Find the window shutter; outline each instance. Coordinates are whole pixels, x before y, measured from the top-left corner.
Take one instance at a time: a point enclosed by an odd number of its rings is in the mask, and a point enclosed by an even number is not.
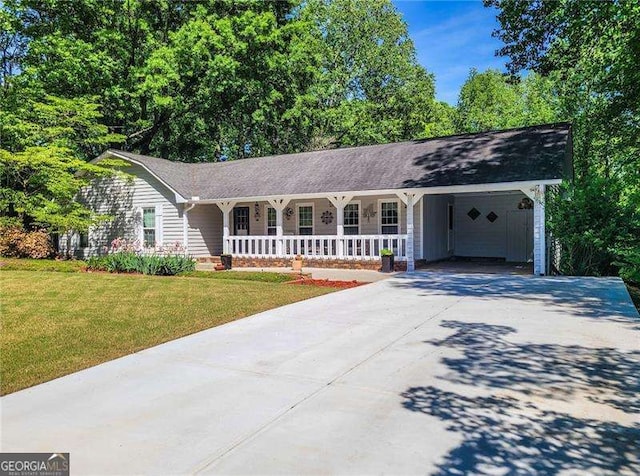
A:
[[[155,207],[155,219],[156,239],[156,243],[162,247],[163,241],[163,205],[158,203]]]

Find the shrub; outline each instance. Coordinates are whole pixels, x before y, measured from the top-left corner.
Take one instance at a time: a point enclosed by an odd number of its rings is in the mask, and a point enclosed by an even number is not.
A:
[[[387,248],[383,248],[385,249],[380,250],[380,256],[392,256],[394,255],[393,251]]]
[[[26,231],[19,225],[11,223],[0,225],[0,255],[7,257],[27,258],[44,259],[52,256],[55,251],[49,234],[43,230]]]
[[[627,248],[625,249],[618,250],[619,259],[614,264],[619,267],[619,275],[625,280],[640,286],[640,249],[636,248]]]
[[[624,189],[619,182],[612,178],[602,178],[592,177],[587,181],[563,185],[559,191],[550,193],[547,205],[549,229],[561,244],[559,269],[562,274],[571,275],[619,275],[628,280],[636,280],[640,275],[640,261],[635,250],[640,249],[640,198],[625,195]]]
[[[103,256],[88,258],[87,263],[88,269],[112,272],[129,273],[139,273],[149,275],[164,275],[166,276],[195,271],[195,261],[191,258],[187,256],[177,255],[143,255],[128,251],[120,251]]]

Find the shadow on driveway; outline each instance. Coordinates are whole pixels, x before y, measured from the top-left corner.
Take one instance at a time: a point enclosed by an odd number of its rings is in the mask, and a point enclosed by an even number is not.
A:
[[[426,414],[446,422],[448,430],[463,435],[463,441],[449,452],[439,466],[439,474],[558,474],[564,471],[583,473],[640,474],[640,351],[624,352],[610,348],[588,348],[575,345],[511,343],[504,337],[517,331],[508,326],[447,320],[440,326],[454,330],[453,334],[445,338],[424,342],[438,348],[455,350],[461,357],[444,357],[441,361],[449,371],[438,379],[450,384],[467,385],[477,394],[478,389],[488,389],[490,395],[476,397],[444,390],[431,385],[411,387],[401,394],[403,405],[407,410]],[[607,408],[619,417],[609,418]],[[565,401],[565,405],[554,404],[549,401]],[[628,416],[619,419],[620,412]],[[496,287],[489,292],[500,292]]]
[[[440,326],[453,332],[447,337],[425,341],[443,355],[440,360],[447,370],[428,385],[410,387],[401,394],[404,408],[440,419],[447,424],[447,429],[462,436],[462,442],[450,450],[439,465],[439,474],[558,474],[565,472],[608,474],[640,474],[640,346],[626,351],[610,347],[588,347],[541,342],[516,342],[508,338],[518,333],[519,316],[514,315],[513,326],[481,322],[483,313],[490,312],[494,307],[479,308],[475,322],[452,319],[441,321]],[[623,323],[626,329],[635,333],[640,327],[637,313],[622,282],[615,278],[558,278],[429,273],[399,275],[392,284],[402,288],[417,289],[425,296],[445,295],[470,298],[473,303],[496,303],[507,314],[525,306],[527,313],[524,319],[544,319],[549,321],[549,336],[553,336],[553,323],[564,314],[576,317]],[[576,333],[580,332],[580,322],[576,321]]]

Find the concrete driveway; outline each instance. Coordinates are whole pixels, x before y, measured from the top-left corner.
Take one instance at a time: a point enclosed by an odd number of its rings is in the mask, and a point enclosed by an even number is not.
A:
[[[187,337],[1,398],[3,452],[44,451],[71,452],[71,474],[292,474],[319,473],[462,474],[466,473],[519,474],[636,474],[640,473],[640,321],[619,279],[560,278],[414,273],[284,307]]]

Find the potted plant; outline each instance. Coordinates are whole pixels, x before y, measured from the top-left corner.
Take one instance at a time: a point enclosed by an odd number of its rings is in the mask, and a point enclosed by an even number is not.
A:
[[[293,271],[301,271],[303,262],[302,263],[302,258],[300,255],[296,255],[292,260],[292,267]]]
[[[392,250],[385,248],[380,251],[380,254],[382,262],[382,266],[381,271],[387,273],[394,271],[394,254]]]
[[[229,270],[232,269],[232,255],[230,254],[222,254],[220,257],[222,265],[223,265],[225,270]]]

